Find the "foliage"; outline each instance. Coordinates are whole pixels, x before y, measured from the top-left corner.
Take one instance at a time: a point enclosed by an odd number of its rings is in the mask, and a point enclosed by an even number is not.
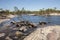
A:
[[[32,14],[41,15],[53,13],[60,13],[60,10],[56,10],[58,9],[56,7],[52,8],[45,9],[43,8],[38,11],[33,11],[25,10],[24,7],[20,10],[15,6],[14,9],[14,11],[6,10],[2,10],[4,9],[0,8],[0,15],[4,14],[8,15],[9,14],[17,14],[17,15],[21,14],[19,15],[24,14]]]

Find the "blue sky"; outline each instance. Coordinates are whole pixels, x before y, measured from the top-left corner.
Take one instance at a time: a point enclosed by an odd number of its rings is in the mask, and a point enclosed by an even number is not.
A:
[[[0,0],[0,8],[12,10],[14,10],[14,6],[18,7],[18,9],[22,9],[23,7],[27,10],[38,10],[43,8],[47,9],[45,8],[50,8],[57,7],[57,9],[60,9],[60,0]]]

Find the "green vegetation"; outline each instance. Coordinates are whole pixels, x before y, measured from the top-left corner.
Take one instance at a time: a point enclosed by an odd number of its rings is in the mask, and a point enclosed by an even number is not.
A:
[[[12,15],[17,14],[17,15],[21,14],[19,15],[24,14],[32,14],[41,15],[53,13],[60,13],[60,10],[56,10],[58,9],[56,7],[52,8],[45,9],[43,8],[38,11],[33,11],[25,10],[24,7],[20,10],[15,6],[14,9],[14,11],[4,10],[1,8],[0,9],[0,15],[3,15],[14,14]]]

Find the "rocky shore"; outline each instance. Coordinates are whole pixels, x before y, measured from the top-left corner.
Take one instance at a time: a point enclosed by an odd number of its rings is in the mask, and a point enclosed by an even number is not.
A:
[[[53,26],[47,26],[43,28],[39,28],[41,27],[37,28],[37,30],[35,31],[25,38],[23,39],[26,40],[60,40],[60,26],[59,25],[55,25]]]
[[[3,40],[60,40],[60,25],[47,25],[47,23],[43,22],[44,23],[35,24],[28,21],[22,21],[18,22],[10,22],[12,23],[8,26],[2,27],[0,29],[0,39]]]
[[[0,19],[0,23],[11,19],[12,18],[18,16],[16,15],[8,15],[4,16],[1,16]]]
[[[10,22],[12,23],[8,26],[0,27],[0,39],[5,40],[8,38],[10,38],[8,40],[12,39],[13,40],[23,40],[23,38],[24,38],[34,31],[37,27],[36,28],[36,24],[35,26],[34,24],[27,21],[23,21],[19,22]]]
[[[48,23],[44,22],[39,22],[38,24],[27,21],[22,21],[18,22],[10,22],[10,25],[7,24],[7,26],[0,27],[0,40],[60,40],[60,25],[55,25],[51,24],[53,25],[48,25]],[[12,18],[18,16],[16,15],[9,15],[9,17],[8,15],[6,19],[0,19],[0,23],[4,21],[10,20]]]

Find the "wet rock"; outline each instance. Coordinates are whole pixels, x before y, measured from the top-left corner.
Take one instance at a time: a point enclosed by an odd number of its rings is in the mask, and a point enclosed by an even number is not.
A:
[[[28,25],[29,28],[36,28],[38,26],[34,25],[36,24],[30,23]]]
[[[39,22],[40,25],[46,24],[45,25],[48,23],[44,22]]]
[[[20,27],[19,23],[18,25],[17,23],[16,27]]]
[[[15,30],[13,31],[9,34],[9,37],[14,40],[18,40],[23,38],[24,34],[21,30]]]
[[[22,26],[27,26],[31,23],[28,21],[21,21],[20,24]]]
[[[40,25],[46,25],[48,23],[44,22],[39,22]]]
[[[9,22],[13,25],[16,23],[13,22]]]
[[[23,21],[19,22],[16,22],[15,24],[12,22],[11,22],[13,25],[16,25],[16,27],[28,26],[29,27],[35,28],[36,26],[34,24],[27,21]]]
[[[27,26],[23,26],[18,30],[22,30],[23,32],[27,31],[27,27],[26,29]]]
[[[5,40],[5,35],[6,37],[5,33],[0,33],[0,40]]]
[[[6,40],[13,40],[11,38],[7,36],[5,39]]]
[[[29,35],[29,32],[30,34],[34,27],[35,29],[36,27],[34,24],[27,21],[23,21],[19,22],[11,22],[12,25],[11,25],[5,29],[7,31],[4,31],[6,35],[3,37],[0,38],[3,39],[4,37],[4,40],[6,39],[7,40],[11,40],[9,39],[13,40],[17,40],[22,39],[28,35]],[[2,27],[2,29],[3,29],[3,28]],[[3,36],[3,35],[2,34],[2,36]]]
[[[5,36],[5,33],[0,33],[0,37],[1,37]]]
[[[17,30],[13,30],[8,34],[10,35],[8,35],[10,39],[15,40],[18,38],[15,38],[16,34],[15,35],[16,31]]]
[[[31,25],[32,28],[36,28],[36,26],[32,24]]]
[[[18,31],[15,33],[17,37],[22,35],[23,33]]]

